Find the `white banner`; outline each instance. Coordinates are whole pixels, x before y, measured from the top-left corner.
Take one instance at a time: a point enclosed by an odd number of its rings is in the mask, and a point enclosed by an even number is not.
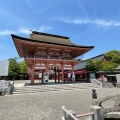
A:
[[[8,76],[9,61],[8,60],[4,61],[0,60],[0,76]]]
[[[71,76],[71,73],[68,73],[68,78],[72,77]]]
[[[38,77],[41,78],[42,78],[42,73],[39,73]]]

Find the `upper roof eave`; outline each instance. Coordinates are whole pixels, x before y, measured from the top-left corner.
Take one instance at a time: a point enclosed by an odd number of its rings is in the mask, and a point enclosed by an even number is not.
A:
[[[88,48],[93,49],[95,47],[93,46],[87,46],[73,45],[69,45],[56,43],[47,42],[35,40],[36,39],[31,39],[22,37],[12,34],[11,34],[13,41],[14,39],[14,38],[28,41],[33,42],[37,42],[41,43],[39,42],[44,43],[51,44],[65,46],[73,47],[80,48]]]

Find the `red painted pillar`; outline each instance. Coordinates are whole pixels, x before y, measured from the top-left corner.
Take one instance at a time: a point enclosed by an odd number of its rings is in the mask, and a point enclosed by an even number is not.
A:
[[[64,64],[62,64],[62,82],[66,82],[64,80]]]
[[[54,68],[55,74],[55,84],[56,82],[56,76],[57,78],[56,71],[56,67]]]
[[[42,83],[43,85],[44,74],[42,70]]]
[[[60,71],[58,69],[58,82],[60,82]]]
[[[45,72],[48,72],[48,63],[46,63],[46,68]]]
[[[72,64],[72,75],[74,71],[74,66]]]
[[[34,75],[35,65],[32,65],[31,76],[31,83],[33,86],[34,82]]]

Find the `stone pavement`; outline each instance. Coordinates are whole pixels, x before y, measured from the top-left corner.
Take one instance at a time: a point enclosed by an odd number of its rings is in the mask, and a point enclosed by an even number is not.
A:
[[[93,88],[92,86],[85,89],[76,89],[60,91],[43,92],[31,94],[14,95],[8,96],[0,96],[0,120],[61,120],[62,115],[62,111],[61,106],[66,106],[67,109],[71,109],[77,113],[77,114],[81,114],[85,113],[90,112],[90,107],[92,103],[92,90],[94,87]],[[106,96],[112,94],[116,93],[120,93],[120,92],[119,88],[98,88],[97,91],[98,99]],[[82,120],[89,120],[89,118],[84,118],[86,119],[79,119]],[[86,83],[83,83],[83,87],[84,85]],[[86,85],[88,84],[87,82]]]
[[[26,83],[20,83],[22,82],[18,83],[19,82],[15,83],[15,88],[13,94],[14,95],[26,94],[31,93],[45,92],[58,91],[73,90],[77,90],[90,89],[94,87],[95,88],[99,88],[98,86],[94,85],[91,83],[82,83],[78,82],[72,83],[54,83],[52,82],[48,84],[45,84],[35,83],[35,85],[30,85],[30,84],[27,80]]]

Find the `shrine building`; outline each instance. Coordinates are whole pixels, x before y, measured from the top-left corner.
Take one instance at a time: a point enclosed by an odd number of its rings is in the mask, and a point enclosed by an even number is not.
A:
[[[31,84],[34,84],[35,80],[41,80],[42,83],[46,83],[47,82],[51,79],[54,79],[56,83],[57,82],[74,81],[75,79],[74,70],[74,66],[79,63],[80,63],[80,60],[76,60],[77,57],[80,56],[94,48],[94,46],[84,46],[75,44],[71,42],[69,37],[51,34],[34,31],[32,31],[31,35],[30,33],[30,38],[26,38],[18,36],[11,34],[13,41],[16,47],[18,53],[21,58],[25,58],[28,68],[29,79],[31,80]]]

